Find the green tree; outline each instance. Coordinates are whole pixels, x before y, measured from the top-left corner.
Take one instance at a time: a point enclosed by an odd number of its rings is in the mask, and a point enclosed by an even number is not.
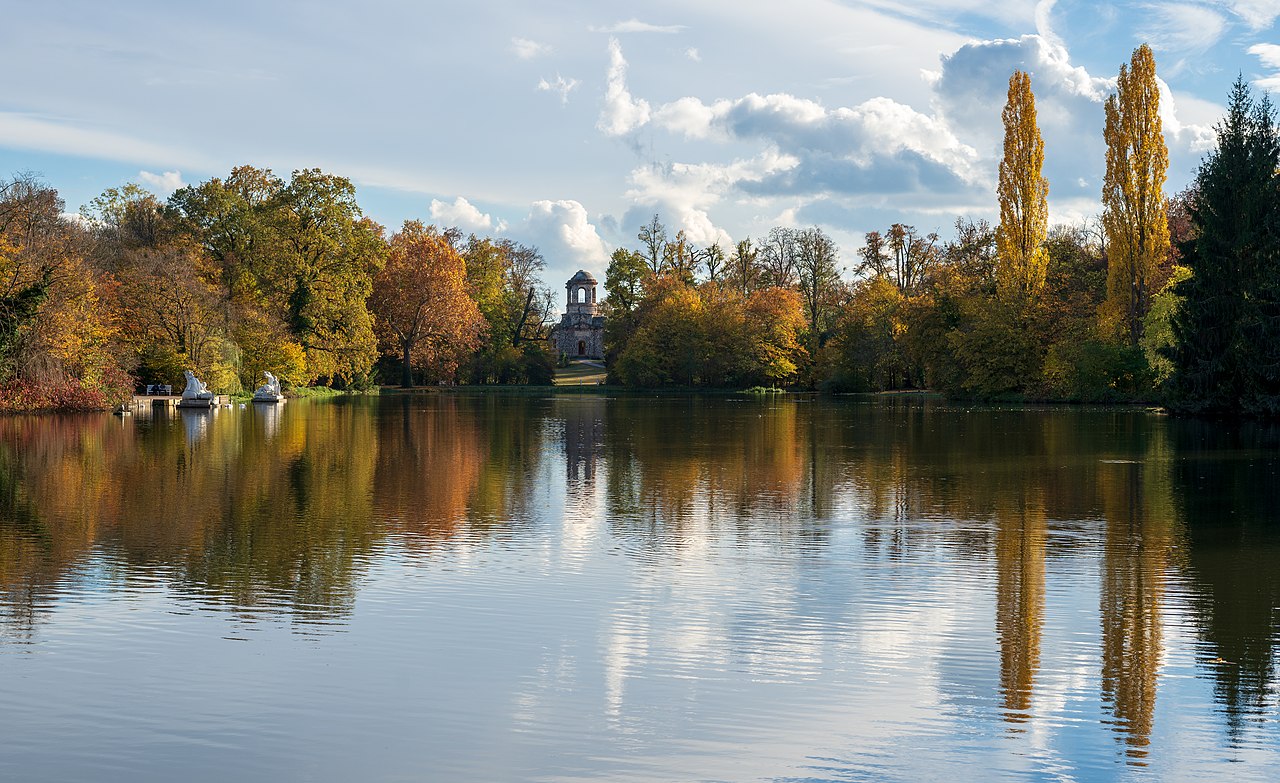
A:
[[[1195,182],[1197,195],[1190,207],[1191,240],[1182,245],[1179,253],[1192,275],[1175,289],[1184,301],[1173,319],[1174,342],[1171,392],[1178,408],[1218,412],[1249,411],[1270,414],[1280,412],[1280,279],[1280,204],[1276,173],[1280,158],[1280,137],[1270,102],[1265,98],[1255,104],[1243,79],[1237,79],[1230,96],[1227,114],[1217,128],[1217,146],[1203,162]]]

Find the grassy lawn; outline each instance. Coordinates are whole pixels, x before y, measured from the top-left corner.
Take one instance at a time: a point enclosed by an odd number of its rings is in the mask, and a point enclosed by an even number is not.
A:
[[[606,373],[602,363],[579,360],[574,360],[566,367],[556,369],[554,384],[558,386],[592,386],[601,384],[605,381]]]

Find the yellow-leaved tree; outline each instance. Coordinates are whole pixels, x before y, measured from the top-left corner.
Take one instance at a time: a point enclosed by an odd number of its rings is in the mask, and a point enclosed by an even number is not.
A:
[[[1106,301],[1101,312],[1104,333],[1120,336],[1136,347],[1142,335],[1142,320],[1150,305],[1152,282],[1160,262],[1168,256],[1169,238],[1164,190],[1169,157],[1162,131],[1155,60],[1150,47],[1144,44],[1134,51],[1129,66],[1120,67],[1116,93],[1109,97],[1105,105],[1106,168],[1102,196],[1104,210],[1102,220],[1107,242],[1108,273]]]
[[[1000,210],[1000,222],[996,234],[998,258],[997,281],[1001,296],[1008,301],[1026,300],[1036,295],[1045,284],[1048,256],[1044,244],[1047,234],[1047,204],[1048,182],[1043,176],[1044,145],[1037,123],[1035,102],[1028,73],[1018,70],[1010,77],[1007,102],[1002,113],[1004,129],[1004,152],[999,167],[998,197]]]

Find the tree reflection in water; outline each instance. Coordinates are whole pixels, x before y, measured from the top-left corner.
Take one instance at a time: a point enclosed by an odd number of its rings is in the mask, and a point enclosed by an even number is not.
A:
[[[804,558],[829,550],[844,533],[842,556],[898,563],[943,563],[990,577],[999,671],[985,681],[996,715],[1018,733],[1040,718],[1048,592],[1080,569],[1048,567],[1098,556],[1096,692],[1128,760],[1142,764],[1155,736],[1161,667],[1170,650],[1171,584],[1186,585],[1186,601],[1199,638],[1198,667],[1210,680],[1234,742],[1275,710],[1276,607],[1280,605],[1280,488],[1275,427],[1175,421],[1139,412],[964,408],[940,403],[576,396],[545,398],[433,394],[189,414],[164,412],[125,420],[102,416],[0,418],[0,600],[6,641],[34,643],[56,600],[89,579],[106,586],[139,578],[183,600],[242,617],[270,616],[313,629],[344,621],[353,612],[361,576],[388,551],[432,558],[464,548],[560,531],[559,545],[585,557],[583,542],[605,535],[643,561],[650,579],[661,580],[663,564],[763,546],[799,580],[810,579]],[[821,648],[859,616],[824,590],[792,605],[829,624],[806,652],[806,673],[820,672]],[[757,614],[722,632],[767,644],[770,628],[796,619]],[[563,495],[563,524],[547,517],[551,494]],[[1069,591],[1094,589],[1084,580]]]

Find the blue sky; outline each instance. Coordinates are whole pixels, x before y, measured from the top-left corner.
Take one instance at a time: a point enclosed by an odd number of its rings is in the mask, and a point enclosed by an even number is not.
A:
[[[1163,111],[1171,157],[1170,192],[1185,186],[1207,147],[1227,91],[1238,72],[1260,89],[1280,88],[1279,0],[1093,3],[971,0],[742,2],[485,2],[228,2],[215,3],[49,1],[9,8],[0,40],[9,67],[0,70],[0,172],[36,171],[64,194],[70,212],[106,188],[132,180],[166,196],[175,185],[220,176],[244,162],[286,173],[313,166],[352,178],[367,213],[391,228],[412,217],[537,244],[545,254],[552,287],[581,266],[601,272],[613,247],[634,245],[639,224],[656,212],[700,245],[763,235],[774,225],[820,225],[851,259],[863,233],[901,220],[946,235],[957,216],[995,218],[994,183],[1000,144],[999,115],[1013,68],[1031,72],[1044,137],[1052,221],[1076,221],[1095,214],[1102,171],[1102,105],[1121,63],[1144,41],[1152,45],[1166,90]]]

